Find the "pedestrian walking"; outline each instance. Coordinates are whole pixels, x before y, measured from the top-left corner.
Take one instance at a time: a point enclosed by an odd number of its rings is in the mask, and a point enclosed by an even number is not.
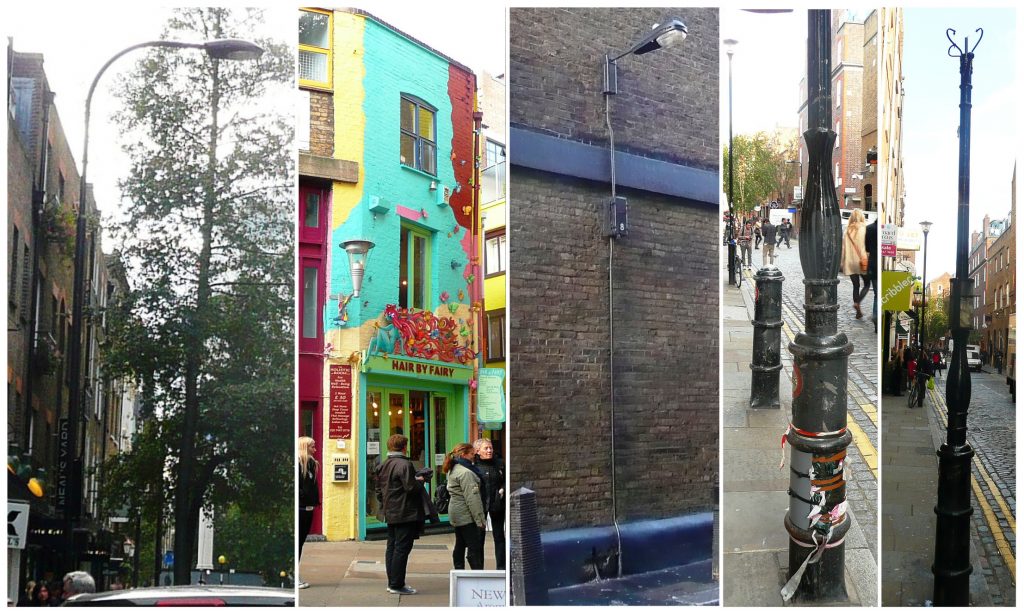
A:
[[[320,505],[319,490],[317,480],[319,472],[319,466],[315,458],[316,450],[315,440],[307,436],[298,438],[298,477],[299,499],[299,522],[298,547],[300,561],[304,543],[310,531],[316,507]],[[304,589],[310,587],[308,582],[301,581],[296,584],[299,589]]]
[[[29,605],[36,607],[51,607],[51,595],[48,587],[45,581],[42,581],[34,585]]]
[[[751,258],[752,228],[750,221],[746,221],[742,225],[738,242],[741,249],[741,261],[747,268],[751,267],[752,262]]]
[[[83,594],[96,593],[95,582],[91,575],[84,571],[76,571],[68,572],[63,578],[63,588],[61,598],[63,604],[77,595]]]
[[[865,248],[868,254],[868,264],[867,277],[872,289],[872,320],[875,332],[877,332],[877,305],[878,301],[877,292],[877,249],[878,245],[877,236],[877,218],[865,228]]]
[[[496,569],[505,570],[505,472],[503,459],[495,458],[492,442],[486,438],[480,438],[474,442],[476,457],[475,464],[481,473],[484,492],[484,507],[485,513],[490,519],[491,529],[495,555]]]
[[[853,303],[857,320],[864,316],[859,305],[870,289],[872,279],[867,274],[869,266],[869,259],[865,244],[866,227],[863,212],[859,209],[854,209],[851,215],[843,238],[841,263],[843,274],[849,275],[853,284]]]
[[[758,250],[763,239],[762,232],[761,223],[760,219],[755,219],[754,224],[754,230],[755,244],[753,249]]]
[[[941,377],[942,367],[942,357],[937,347],[932,352],[932,358],[933,372],[937,375],[935,376]]]
[[[792,234],[793,230],[793,226],[789,218],[784,218],[782,225],[782,235],[785,241],[787,249],[791,249],[790,238]]]
[[[375,485],[381,518],[387,525],[387,542],[385,556],[386,573],[388,581],[387,593],[406,595],[416,594],[416,590],[406,584],[406,574],[408,561],[414,542],[418,538],[423,520],[421,504],[422,477],[417,477],[415,467],[406,454],[408,440],[403,434],[393,434],[387,441],[387,459],[377,468]]]
[[[456,538],[452,556],[454,569],[464,569],[467,558],[471,569],[476,570],[483,569],[483,552],[486,521],[484,510],[484,501],[481,491],[481,471],[472,464],[474,456],[474,447],[468,443],[460,443],[455,446],[445,459],[441,469],[448,475],[447,485],[451,498],[449,504],[449,521],[456,531]]]
[[[923,407],[923,402],[927,389],[927,384],[932,374],[932,361],[925,350],[921,349],[918,356],[916,376],[915,383],[918,387],[918,398],[917,407]]]
[[[764,218],[762,225],[762,232],[764,239],[764,247],[762,253],[762,266],[767,266],[774,263],[774,258],[777,235],[777,228],[771,223],[770,218]]]

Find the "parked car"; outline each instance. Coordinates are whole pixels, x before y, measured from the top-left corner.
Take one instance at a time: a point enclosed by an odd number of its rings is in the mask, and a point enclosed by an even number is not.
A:
[[[980,372],[982,364],[978,350],[968,349],[967,352],[967,364],[969,369]]]
[[[64,606],[171,606],[175,607],[194,606],[208,607],[217,606],[263,606],[294,607],[296,603],[294,590],[262,587],[209,585],[190,585],[185,586],[151,587],[77,595],[65,601]]]

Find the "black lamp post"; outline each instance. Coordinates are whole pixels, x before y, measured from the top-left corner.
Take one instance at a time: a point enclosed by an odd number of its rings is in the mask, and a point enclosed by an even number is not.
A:
[[[800,210],[799,252],[805,287],[805,330],[788,346],[793,356],[793,391],[791,424],[786,437],[791,446],[790,467],[790,507],[783,523],[789,535],[789,578],[781,593],[786,602],[795,596],[810,601],[845,601],[844,541],[851,524],[846,502],[844,474],[846,449],[853,439],[847,428],[847,381],[848,359],[854,348],[844,333],[837,331],[838,279],[841,249],[841,220],[833,179],[832,154],[836,133],[832,130],[831,75],[831,10],[808,10],[807,94],[809,114],[808,129],[803,133],[809,160],[807,191]]]
[[[924,237],[923,264],[923,293],[921,307],[919,340],[919,344],[924,350],[927,336],[926,327],[926,312],[928,288],[927,273],[927,254],[928,236],[932,223],[928,221],[922,221],[920,224]]]
[[[923,298],[924,292],[922,283],[922,288],[913,290],[913,303],[915,310],[915,326],[914,343],[910,346],[915,353],[916,358],[916,349],[922,347],[921,341],[923,334],[922,323],[923,325],[922,310]]]
[[[69,397],[67,443],[60,462],[62,476],[68,480],[68,493],[64,516],[69,525],[68,536],[72,534],[71,528],[81,513],[81,468],[78,457],[78,426],[82,413],[82,362],[81,357],[83,326],[83,313],[85,292],[87,212],[87,180],[89,129],[92,96],[101,77],[110,65],[129,52],[142,48],[153,47],[201,49],[214,59],[241,60],[257,59],[264,52],[260,47],[248,41],[233,39],[223,39],[197,43],[164,40],[148,41],[130,46],[113,55],[100,69],[92,81],[85,103],[83,149],[75,246],[73,286],[73,301],[69,356]],[[73,544],[69,543],[70,551],[73,552]]]
[[[728,273],[728,282],[730,286],[735,285],[737,273],[733,264],[736,258],[736,232],[733,196],[733,178],[734,174],[733,149],[733,138],[732,105],[733,94],[732,79],[732,60],[735,47],[739,42],[735,39],[726,39],[722,42],[726,47],[726,52],[729,59],[729,152],[728,156],[729,172],[729,181],[728,202],[729,208],[727,265]]]
[[[975,454],[967,439],[967,420],[971,394],[971,377],[967,363],[966,348],[971,325],[972,282],[968,275],[969,192],[970,180],[971,98],[974,50],[984,35],[981,27],[975,31],[980,35],[971,48],[965,36],[962,48],[952,38],[957,32],[951,28],[945,32],[951,44],[947,54],[960,60],[960,97],[957,242],[956,277],[951,284],[951,299],[949,319],[953,338],[953,350],[946,387],[946,401],[948,412],[946,439],[937,452],[939,463],[935,559],[932,568],[934,579],[933,599],[936,606],[968,606],[970,601],[969,580],[973,569],[970,560],[970,518],[973,512],[971,501],[971,460]]]

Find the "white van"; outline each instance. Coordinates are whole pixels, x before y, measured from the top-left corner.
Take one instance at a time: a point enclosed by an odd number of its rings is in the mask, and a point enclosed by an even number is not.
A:
[[[842,209],[841,207],[840,211],[842,218],[841,224],[844,229],[846,226],[853,211],[853,209]],[[866,225],[869,225],[877,219],[878,215],[876,211],[861,211],[864,215]]]
[[[980,372],[982,364],[980,357],[980,352],[976,349],[969,349],[972,348],[977,348],[977,346],[968,346],[967,353],[967,365],[969,370],[978,371]]]

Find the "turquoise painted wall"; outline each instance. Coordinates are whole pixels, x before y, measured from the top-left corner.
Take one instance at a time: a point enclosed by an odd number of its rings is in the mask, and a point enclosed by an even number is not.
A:
[[[367,18],[364,35],[365,93],[363,108],[365,114],[363,199],[340,226],[331,230],[329,295],[351,294],[352,290],[347,254],[338,246],[343,240],[364,238],[375,242],[375,248],[370,252],[360,297],[351,301],[348,308],[349,320],[345,327],[352,328],[379,317],[386,305],[398,303],[400,235],[403,220],[431,232],[430,308],[440,315],[449,316],[448,308],[441,309],[440,294],[446,290],[450,296],[449,302],[469,303],[469,286],[464,276],[470,256],[467,250],[469,229],[459,226],[450,207],[436,204],[436,192],[429,189],[433,177],[400,165],[400,98],[403,93],[411,94],[436,107],[437,183],[455,189],[452,155],[452,103],[449,96],[449,63],[444,59]],[[331,299],[326,309],[325,330],[339,328],[333,317],[337,312],[337,299]],[[373,196],[384,200],[389,212],[373,214],[369,209]],[[463,302],[457,299],[460,289],[467,297]],[[459,128],[472,131],[472,125]],[[453,261],[459,264],[454,270],[451,265]],[[345,96],[340,90],[335,96]]]

